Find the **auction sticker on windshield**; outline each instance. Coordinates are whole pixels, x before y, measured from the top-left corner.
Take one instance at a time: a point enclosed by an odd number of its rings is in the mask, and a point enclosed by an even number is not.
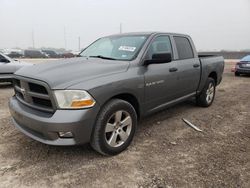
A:
[[[127,51],[134,52],[136,49],[136,47],[126,46],[120,46],[119,49],[121,51]]]

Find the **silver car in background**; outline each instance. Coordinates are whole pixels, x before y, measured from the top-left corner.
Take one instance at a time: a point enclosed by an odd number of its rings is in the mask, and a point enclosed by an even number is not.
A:
[[[2,53],[0,53],[0,82],[10,82],[12,79],[13,73],[15,72],[19,69],[25,66],[29,66],[34,64],[18,61],[20,60],[15,60],[10,58]]]

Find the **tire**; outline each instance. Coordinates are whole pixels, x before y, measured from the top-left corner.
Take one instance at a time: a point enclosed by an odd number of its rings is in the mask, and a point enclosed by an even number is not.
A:
[[[205,86],[199,96],[196,97],[196,101],[198,106],[207,107],[208,107],[213,103],[215,95],[216,89],[216,87],[214,79],[209,77],[206,82]]]
[[[240,73],[236,72],[235,71],[235,76],[240,76]]]
[[[123,100],[117,99],[112,99],[102,108],[97,118],[95,127],[93,131],[90,143],[93,149],[100,153],[104,155],[116,155],[125,150],[130,144],[134,136],[136,130],[137,122],[137,115],[135,110],[131,104]]]

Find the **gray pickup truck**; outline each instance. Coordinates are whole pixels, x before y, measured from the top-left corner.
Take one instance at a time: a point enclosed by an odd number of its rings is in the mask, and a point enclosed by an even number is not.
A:
[[[41,64],[21,69],[15,73],[14,83],[15,95],[11,98],[9,105],[14,124],[21,132],[34,139],[43,143],[53,145],[72,145],[88,143],[97,151],[105,155],[116,155],[128,147],[134,136],[138,120],[143,117],[172,105],[191,98],[196,98],[197,104],[204,107],[210,106],[214,99],[216,86],[221,82],[224,68],[224,57],[208,56],[199,57],[190,37],[186,35],[170,33],[155,33],[131,33],[108,36],[99,39],[82,51],[80,57]]]

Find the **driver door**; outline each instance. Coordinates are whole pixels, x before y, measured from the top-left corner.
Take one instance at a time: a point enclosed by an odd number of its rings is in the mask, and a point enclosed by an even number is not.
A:
[[[145,102],[148,113],[152,110],[156,109],[176,98],[176,95],[178,92],[179,87],[177,83],[176,65],[175,61],[170,61],[172,62],[157,64],[151,64],[147,66],[144,74],[145,78]],[[171,53],[173,59],[173,52],[171,43],[169,35],[161,35],[155,37],[151,43],[146,54],[146,58],[152,59],[152,54],[167,53]]]

